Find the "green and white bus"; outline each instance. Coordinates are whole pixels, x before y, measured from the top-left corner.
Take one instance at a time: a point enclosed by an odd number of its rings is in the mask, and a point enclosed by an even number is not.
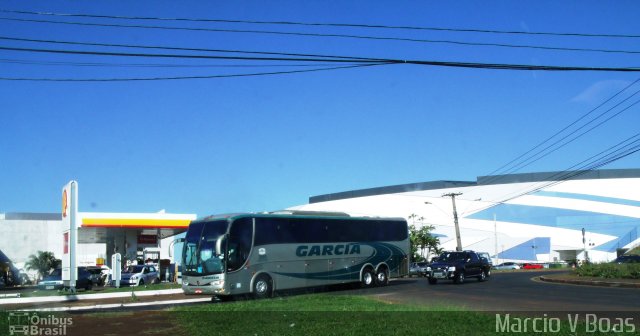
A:
[[[182,288],[185,294],[215,295],[221,297],[240,294],[253,294],[256,298],[270,297],[275,290],[280,290],[336,284],[360,282],[363,287],[383,286],[388,284],[389,278],[408,275],[409,253],[409,242],[407,221],[401,218],[378,218],[339,216],[322,213],[314,214],[293,212],[286,214],[239,214],[208,217],[194,221],[190,224],[184,239],[182,258]]]

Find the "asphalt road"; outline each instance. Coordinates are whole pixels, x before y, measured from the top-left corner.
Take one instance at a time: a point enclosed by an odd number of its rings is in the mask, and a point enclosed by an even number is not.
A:
[[[520,272],[494,273],[487,282],[479,282],[475,279],[468,279],[465,283],[458,285],[444,280],[435,285],[429,285],[426,278],[411,278],[395,279],[386,287],[366,289],[337,289],[321,291],[327,295],[362,295],[374,297],[384,301],[422,305],[446,306],[491,312],[520,312],[526,316],[566,311],[585,318],[586,313],[598,313],[598,318],[602,316],[601,312],[626,312],[611,315],[615,317],[631,314],[635,321],[639,321],[638,311],[639,307],[640,289],[608,288],[544,283],[530,280],[535,277],[556,272],[546,271]],[[164,310],[167,306],[147,306],[143,307],[119,308],[111,311],[129,311],[125,314],[86,314],[95,310],[72,312],[73,326],[67,330],[67,335],[140,335],[144,334],[163,335],[184,332],[182,328],[171,320],[171,312]],[[154,297],[155,300],[163,300],[193,298],[178,294]],[[278,292],[278,296],[295,295],[310,292],[305,290]],[[85,303],[79,301],[75,303],[58,303],[58,305],[71,306]],[[94,303],[106,303],[104,299]],[[428,318],[426,314],[416,315]],[[222,302],[210,304],[228,304]]]
[[[522,271],[495,273],[485,282],[479,282],[475,279],[468,279],[462,284],[455,284],[450,281],[440,281],[435,285],[430,285],[426,278],[411,278],[393,279],[388,286],[368,289],[344,289],[320,290],[330,295],[362,295],[375,297],[383,301],[419,305],[432,305],[438,307],[453,307],[479,311],[528,312],[612,312],[619,311],[640,312],[640,289],[630,288],[617,288],[547,283],[533,280],[538,276],[557,273],[557,271]],[[30,308],[40,308],[58,306],[74,306],[122,302],[122,298],[92,302],[84,301],[50,304],[40,304],[18,307],[4,307],[5,309]],[[148,301],[192,299],[197,297],[178,294],[141,299],[140,301]],[[131,310],[154,310],[166,308],[166,306],[144,306],[124,309]],[[307,290],[278,292],[278,296],[295,295],[308,292]],[[225,304],[223,301],[215,304]]]
[[[384,301],[414,304],[465,307],[471,310],[492,311],[536,311],[547,312],[552,311],[563,312],[567,311],[576,312],[627,311],[640,312],[640,289],[585,286],[548,283],[534,280],[535,277],[547,274],[557,274],[557,271],[542,271],[530,272],[515,271],[517,272],[495,273],[486,282],[479,282],[475,279],[468,279],[462,284],[455,284],[450,281],[440,281],[435,285],[430,285],[426,278],[406,278],[394,280],[386,287],[358,290],[341,291],[338,293],[375,296]]]

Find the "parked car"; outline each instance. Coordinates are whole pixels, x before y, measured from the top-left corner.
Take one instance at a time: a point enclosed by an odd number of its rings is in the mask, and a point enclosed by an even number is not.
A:
[[[494,268],[492,269],[499,270],[509,270],[520,269],[521,267],[517,264],[513,262],[505,262],[500,264],[492,267]]]
[[[457,251],[455,252],[445,252],[440,256],[438,261],[428,266],[427,271],[427,275],[429,278],[429,284],[435,284],[440,280],[453,280],[455,283],[462,284],[466,278],[475,277],[480,281],[484,281],[491,275],[491,269],[486,259],[480,257],[475,251]]]
[[[133,265],[129,266],[122,271],[120,285],[123,286],[139,286],[147,284],[155,284],[160,282],[159,275],[155,265]],[[112,283],[114,282],[112,279]]]
[[[91,277],[92,281],[95,286],[103,286],[107,283],[107,279],[109,272],[109,268],[106,266],[88,266],[87,269],[88,272],[91,273]]]
[[[640,263],[640,255],[623,255],[618,257],[612,262],[619,264],[626,263]]]
[[[524,265],[523,263],[522,269],[542,269],[545,267],[542,264],[526,263]]]
[[[46,276],[38,284],[38,288],[44,290],[52,290],[56,289],[59,290],[65,288],[64,283],[62,279],[62,268],[57,268],[52,271]],[[76,288],[82,288],[86,290],[91,290],[93,286],[92,275],[87,269],[86,267],[78,267],[77,277],[76,282]]]
[[[481,258],[485,258],[490,266],[492,267],[493,265],[493,263],[489,253],[487,252],[477,252],[477,253]]]
[[[415,263],[411,263],[409,271],[409,277],[411,277],[415,275],[418,276],[426,276],[428,263],[426,262],[413,262]]]

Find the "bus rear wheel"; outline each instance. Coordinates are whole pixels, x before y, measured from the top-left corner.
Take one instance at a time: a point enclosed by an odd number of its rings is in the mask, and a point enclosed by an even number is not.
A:
[[[376,273],[375,279],[377,287],[378,286],[385,286],[387,285],[389,281],[387,271],[386,273],[386,269],[381,267]]]
[[[269,276],[265,275],[259,275],[254,282],[253,288],[253,292],[256,299],[259,299],[271,297],[273,288],[272,284],[272,280]]]

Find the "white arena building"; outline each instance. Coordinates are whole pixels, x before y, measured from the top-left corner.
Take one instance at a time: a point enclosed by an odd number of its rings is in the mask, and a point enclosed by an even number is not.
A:
[[[403,217],[416,226],[431,225],[435,228],[432,232],[438,236],[444,249],[455,250],[456,242],[452,198],[442,195],[462,193],[455,198],[463,249],[490,252],[494,263],[507,261],[526,262],[548,262],[581,260],[588,259],[595,262],[614,260],[619,252],[640,245],[638,234],[640,226],[640,169],[616,169],[612,170],[531,173],[480,177],[474,182],[450,181],[437,181],[389,186],[342,192],[311,197],[308,204],[294,207],[288,210],[327,211],[344,212],[356,216]]]
[[[579,260],[610,261],[620,252],[640,245],[638,234],[640,226],[640,169],[616,169],[595,171],[534,173],[478,177],[475,182],[451,181],[433,181],[349,191],[311,197],[308,204],[293,207],[288,210],[344,212],[356,216],[403,217],[416,226],[434,225],[432,233],[439,237],[443,249],[454,250],[456,246],[452,199],[442,195],[462,193],[455,198],[461,236],[462,248],[490,253],[495,264],[506,261],[527,262],[546,262]],[[79,212],[78,261],[80,265],[93,265],[99,258],[109,264],[111,255],[116,251],[131,259],[138,257],[146,247],[161,247],[161,258],[180,262],[169,250],[179,251],[179,246],[172,246],[175,235],[186,230],[189,221],[196,218],[196,214],[99,213]],[[0,213],[0,248],[15,264],[23,264],[29,256],[40,250],[53,252],[58,258],[63,252],[63,229],[61,213]],[[573,178],[558,182],[569,175]]]

